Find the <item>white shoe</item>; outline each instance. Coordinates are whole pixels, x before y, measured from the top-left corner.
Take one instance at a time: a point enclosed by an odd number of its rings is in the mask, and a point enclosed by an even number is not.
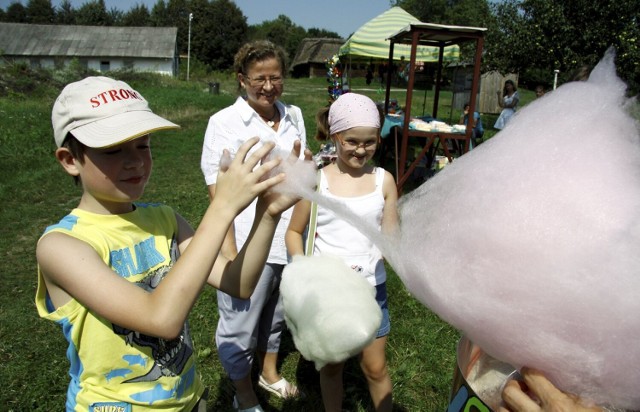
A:
[[[258,385],[262,388],[279,397],[280,398],[287,399],[299,397],[300,398],[304,398],[304,393],[297,388],[297,386],[289,382],[284,378],[282,378],[278,381],[270,385],[260,374],[259,378]]]

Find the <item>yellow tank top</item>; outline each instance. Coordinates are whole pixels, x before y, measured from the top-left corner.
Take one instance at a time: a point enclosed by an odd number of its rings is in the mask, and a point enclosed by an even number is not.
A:
[[[38,267],[38,286],[36,296],[36,304],[40,317],[59,323],[69,344],[66,354],[69,360],[71,381],[67,392],[66,411],[148,411],[160,409],[164,411],[190,411],[202,395],[204,388],[196,369],[196,361],[187,323],[179,337],[169,341],[122,328],[101,317],[74,299],[55,310],[49,299],[44,281]],[[76,209],[56,224],[47,228],[43,237],[52,232],[60,232],[88,243],[119,276],[148,290],[154,289],[167,273],[179,255],[177,244],[177,223],[174,210],[166,206],[138,204],[133,212],[121,215],[99,215]]]

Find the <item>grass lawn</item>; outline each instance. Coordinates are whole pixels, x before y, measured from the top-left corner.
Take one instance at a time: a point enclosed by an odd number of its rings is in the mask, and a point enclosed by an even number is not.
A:
[[[0,228],[0,249],[2,253],[0,307],[0,403],[6,411],[63,411],[68,377],[68,362],[65,356],[66,344],[58,325],[38,318],[34,303],[36,284],[35,244],[46,226],[56,222],[79,203],[80,190],[62,170],[53,157],[54,146],[50,118],[53,101],[59,90],[54,88],[45,93],[0,96],[0,192],[2,224]],[[208,203],[207,191],[199,166],[202,141],[209,116],[235,100],[235,86],[229,77],[220,76],[220,95],[210,94],[206,83],[195,81],[189,83],[158,77],[125,79],[149,100],[154,111],[181,125],[180,132],[158,132],[153,139],[154,170],[143,200],[168,203],[196,227]],[[389,365],[394,386],[394,411],[442,411],[446,409],[455,361],[455,349],[459,334],[413,298],[389,267],[389,286],[392,329],[388,346]],[[210,391],[209,411],[231,411],[233,390],[218,361],[214,339],[217,317],[215,291],[207,287],[192,312],[190,321],[202,376]],[[317,373],[312,364],[302,359],[294,347],[290,336],[286,335],[282,346],[281,365],[284,376],[296,379],[308,395],[305,400],[286,403],[257,390],[266,411],[321,411],[322,407]],[[317,143],[311,141],[315,131],[314,120],[315,111],[327,102],[326,82],[322,79],[288,79],[282,100],[302,107],[312,150],[317,148]],[[345,372],[345,411],[364,411],[370,408],[369,395],[357,362],[350,361]],[[372,89],[362,92],[377,100],[384,100],[383,91]],[[352,85],[355,91],[364,86],[357,78]],[[443,113],[448,111],[444,98],[440,103]]]

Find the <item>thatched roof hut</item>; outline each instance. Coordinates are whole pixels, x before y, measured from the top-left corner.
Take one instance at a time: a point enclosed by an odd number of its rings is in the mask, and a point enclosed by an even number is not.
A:
[[[326,60],[337,54],[340,47],[344,42],[344,39],[330,38],[304,38],[301,43],[291,65],[291,69],[293,77],[308,77],[310,78],[326,76],[327,69],[325,64]]]

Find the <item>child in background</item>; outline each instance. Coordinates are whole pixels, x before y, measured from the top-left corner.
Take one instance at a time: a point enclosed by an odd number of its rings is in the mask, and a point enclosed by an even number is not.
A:
[[[250,296],[259,278],[281,212],[295,202],[284,195],[262,193],[285,178],[282,174],[261,181],[279,164],[278,160],[268,161],[256,167],[274,145],[266,144],[248,156],[258,139],[253,139],[242,145],[236,156],[218,176],[216,198],[209,206],[197,231],[167,205],[134,203],[141,198],[152,168],[149,133],[178,126],[152,113],[142,95],[123,82],[104,77],[90,77],[66,86],[54,104],[52,120],[57,148],[55,156],[66,172],[82,185],[83,192],[78,206],[58,223],[47,228],[37,244],[38,282],[36,304],[40,317],[59,323],[69,344],[67,355],[71,364],[66,411],[95,411],[112,410],[135,411],[188,411],[205,410],[204,387],[196,370],[196,360],[186,321],[188,315],[205,283],[240,297]],[[260,194],[252,236],[234,261],[217,255],[226,233],[235,216]],[[291,156],[299,157],[299,143]]]
[[[383,232],[389,233],[397,228],[397,190],[393,177],[383,169],[371,166],[370,163],[380,139],[381,115],[375,103],[369,97],[349,92],[341,96],[327,108],[323,108],[316,117],[318,131],[316,137],[320,142],[331,138],[337,149],[336,161],[320,170],[319,191],[322,195],[338,200],[364,218],[377,222]],[[367,380],[371,397],[376,411],[392,411],[392,386],[386,363],[385,348],[390,325],[387,301],[386,274],[381,253],[373,243],[348,222],[339,218],[330,210],[318,205],[316,231],[309,236],[315,236],[314,255],[329,254],[342,257],[347,264],[367,279],[376,290],[376,298],[384,315],[376,339],[360,353],[360,365]],[[325,411],[342,411],[343,385],[342,378],[344,363],[327,365],[320,370],[320,380]],[[303,199],[295,207],[285,238],[288,251],[292,255],[304,254],[303,235],[310,217],[311,203]]]
[[[473,116],[473,120],[471,141],[470,148],[474,147],[478,144],[482,142],[482,138],[484,133],[484,130],[480,114],[476,111],[474,111]],[[465,103],[463,110],[463,113],[460,118],[459,124],[463,125],[467,125],[469,117],[470,105],[469,103]]]

